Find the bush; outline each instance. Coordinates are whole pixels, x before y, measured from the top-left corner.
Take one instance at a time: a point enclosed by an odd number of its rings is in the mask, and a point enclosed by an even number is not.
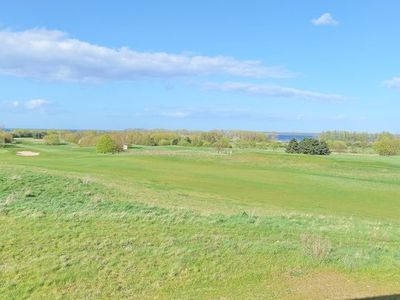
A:
[[[332,144],[332,149],[336,152],[342,153],[346,151],[347,150],[347,146],[345,142],[344,141],[336,140],[338,141],[333,141]]]
[[[48,135],[47,135],[43,138],[46,144],[49,145],[60,145],[61,143],[59,136],[56,134],[50,134]]]
[[[96,146],[97,142],[98,142],[99,136],[95,133],[83,133],[82,137],[79,139],[78,144],[79,146],[84,147],[89,147]]]
[[[12,143],[13,142],[13,138],[12,134],[6,132],[0,131],[0,146],[3,147],[8,143]]]
[[[291,153],[299,153],[311,155],[329,155],[331,152],[326,142],[311,138],[305,138],[299,143],[298,144],[296,139],[291,140],[286,149],[286,152]]]
[[[326,142],[311,138],[305,138],[299,143],[300,153],[311,155],[328,155],[331,153],[328,146]]]
[[[379,135],[377,140],[374,142],[373,147],[376,152],[380,155],[385,156],[391,156],[396,155],[400,153],[400,139],[393,136],[393,135],[386,133],[382,133],[384,134]]]
[[[277,141],[272,141],[269,143],[269,147],[273,149],[272,150],[276,151],[277,150],[281,147],[281,143]]]
[[[171,145],[171,142],[169,140],[165,139],[161,139],[158,144],[160,146],[167,146]]]
[[[287,147],[286,148],[286,152],[289,153],[300,153],[300,149],[299,144],[296,139],[292,139],[289,143]]]
[[[216,149],[218,152],[218,153],[222,151],[224,149],[230,147],[229,139],[227,138],[221,137],[223,138],[221,138],[213,144]]]
[[[185,146],[190,146],[190,143],[185,139],[180,139],[177,144],[179,146],[183,146],[187,147]]]
[[[188,137],[181,137],[179,140],[177,145],[180,146],[191,146],[191,142],[192,142],[190,138]]]
[[[98,140],[96,144],[96,151],[99,153],[113,153],[117,152],[121,150],[120,147],[118,147],[117,143],[108,135],[102,135]]]
[[[79,133],[68,133],[63,136],[63,137],[65,141],[69,143],[78,144],[81,138],[81,134]]]
[[[305,255],[310,256],[314,258],[321,259],[326,259],[332,251],[332,246],[329,240],[324,239],[320,237],[309,234],[302,234],[300,237],[300,241]]]

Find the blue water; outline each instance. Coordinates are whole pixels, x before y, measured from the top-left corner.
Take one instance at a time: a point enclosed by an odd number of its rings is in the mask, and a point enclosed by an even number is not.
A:
[[[283,142],[287,142],[293,139],[297,139],[299,141],[303,140],[305,138],[314,138],[318,137],[318,134],[314,133],[279,133],[275,135],[275,139],[278,141]]]

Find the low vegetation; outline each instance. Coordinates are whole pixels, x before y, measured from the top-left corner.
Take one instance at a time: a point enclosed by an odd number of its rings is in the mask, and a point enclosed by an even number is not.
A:
[[[234,147],[244,149],[244,148],[275,149],[284,146],[272,139],[272,135],[260,132],[244,131],[218,131],[216,130],[207,132],[195,131],[142,130],[110,131],[83,131],[25,130],[20,129],[12,131],[12,135],[16,138],[29,138],[42,139],[49,135],[57,134],[63,141],[85,147],[91,147],[96,146],[99,138],[106,134],[110,136],[117,145],[123,145],[162,146],[208,147],[214,147],[219,151],[225,148]]]
[[[288,153],[304,153],[318,155],[326,155],[330,152],[341,153],[377,154],[387,156],[400,154],[400,137],[389,133],[373,134],[342,131],[329,131],[320,133],[317,138],[304,140],[299,139],[298,143],[304,143],[301,151],[295,148],[287,142],[277,141],[274,133],[233,130],[194,131],[180,130],[175,131],[167,130],[136,130],[114,131],[94,131],[36,130],[17,129],[7,133],[12,138],[32,138],[40,140],[50,136],[54,140],[56,135],[61,143],[69,143],[78,145],[82,147],[95,147],[100,137],[106,134],[110,136],[117,146],[127,145],[152,146],[156,147],[171,146],[194,147],[213,148],[220,152],[227,148],[246,149],[264,149],[274,151],[284,151],[288,149]]]
[[[327,143],[325,141],[321,141],[317,139],[308,138],[304,138],[300,143],[295,139],[291,140],[286,148],[286,152],[289,153],[305,154],[312,155],[330,155],[331,153]]]
[[[106,134],[101,136],[97,139],[96,148],[97,153],[104,153],[102,154],[110,153],[114,153],[122,151],[122,145],[117,143],[116,141],[112,139],[110,135]]]
[[[60,139],[58,135],[59,134],[47,134],[49,135],[45,135],[43,139],[46,144],[49,145],[60,145],[61,143]]]
[[[374,143],[373,146],[376,152],[380,155],[388,156],[392,156],[396,155],[400,153],[400,139],[388,133],[384,133],[386,134],[381,134]]]
[[[0,147],[4,147],[7,144],[9,144],[13,142],[13,137],[11,133],[3,131],[0,130]]]

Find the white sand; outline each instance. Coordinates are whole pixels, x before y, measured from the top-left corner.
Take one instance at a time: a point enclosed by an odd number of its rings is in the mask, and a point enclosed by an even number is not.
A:
[[[30,157],[34,156],[38,156],[40,153],[28,151],[19,151],[21,152],[17,152],[16,155],[19,156]]]

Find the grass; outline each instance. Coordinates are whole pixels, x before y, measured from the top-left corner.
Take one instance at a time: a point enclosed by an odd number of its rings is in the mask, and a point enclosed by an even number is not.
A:
[[[91,149],[67,146],[53,147],[25,142],[0,153],[0,295],[5,298],[104,298],[204,298],[249,298],[304,299],[345,298],[400,293],[400,253],[399,195],[400,163],[399,158],[383,158],[372,156],[355,156],[309,157],[257,151],[238,151],[230,155],[216,155],[213,150],[163,147],[132,149],[130,153],[118,155],[98,155]],[[22,149],[41,152],[39,157],[16,157],[15,152]]]

